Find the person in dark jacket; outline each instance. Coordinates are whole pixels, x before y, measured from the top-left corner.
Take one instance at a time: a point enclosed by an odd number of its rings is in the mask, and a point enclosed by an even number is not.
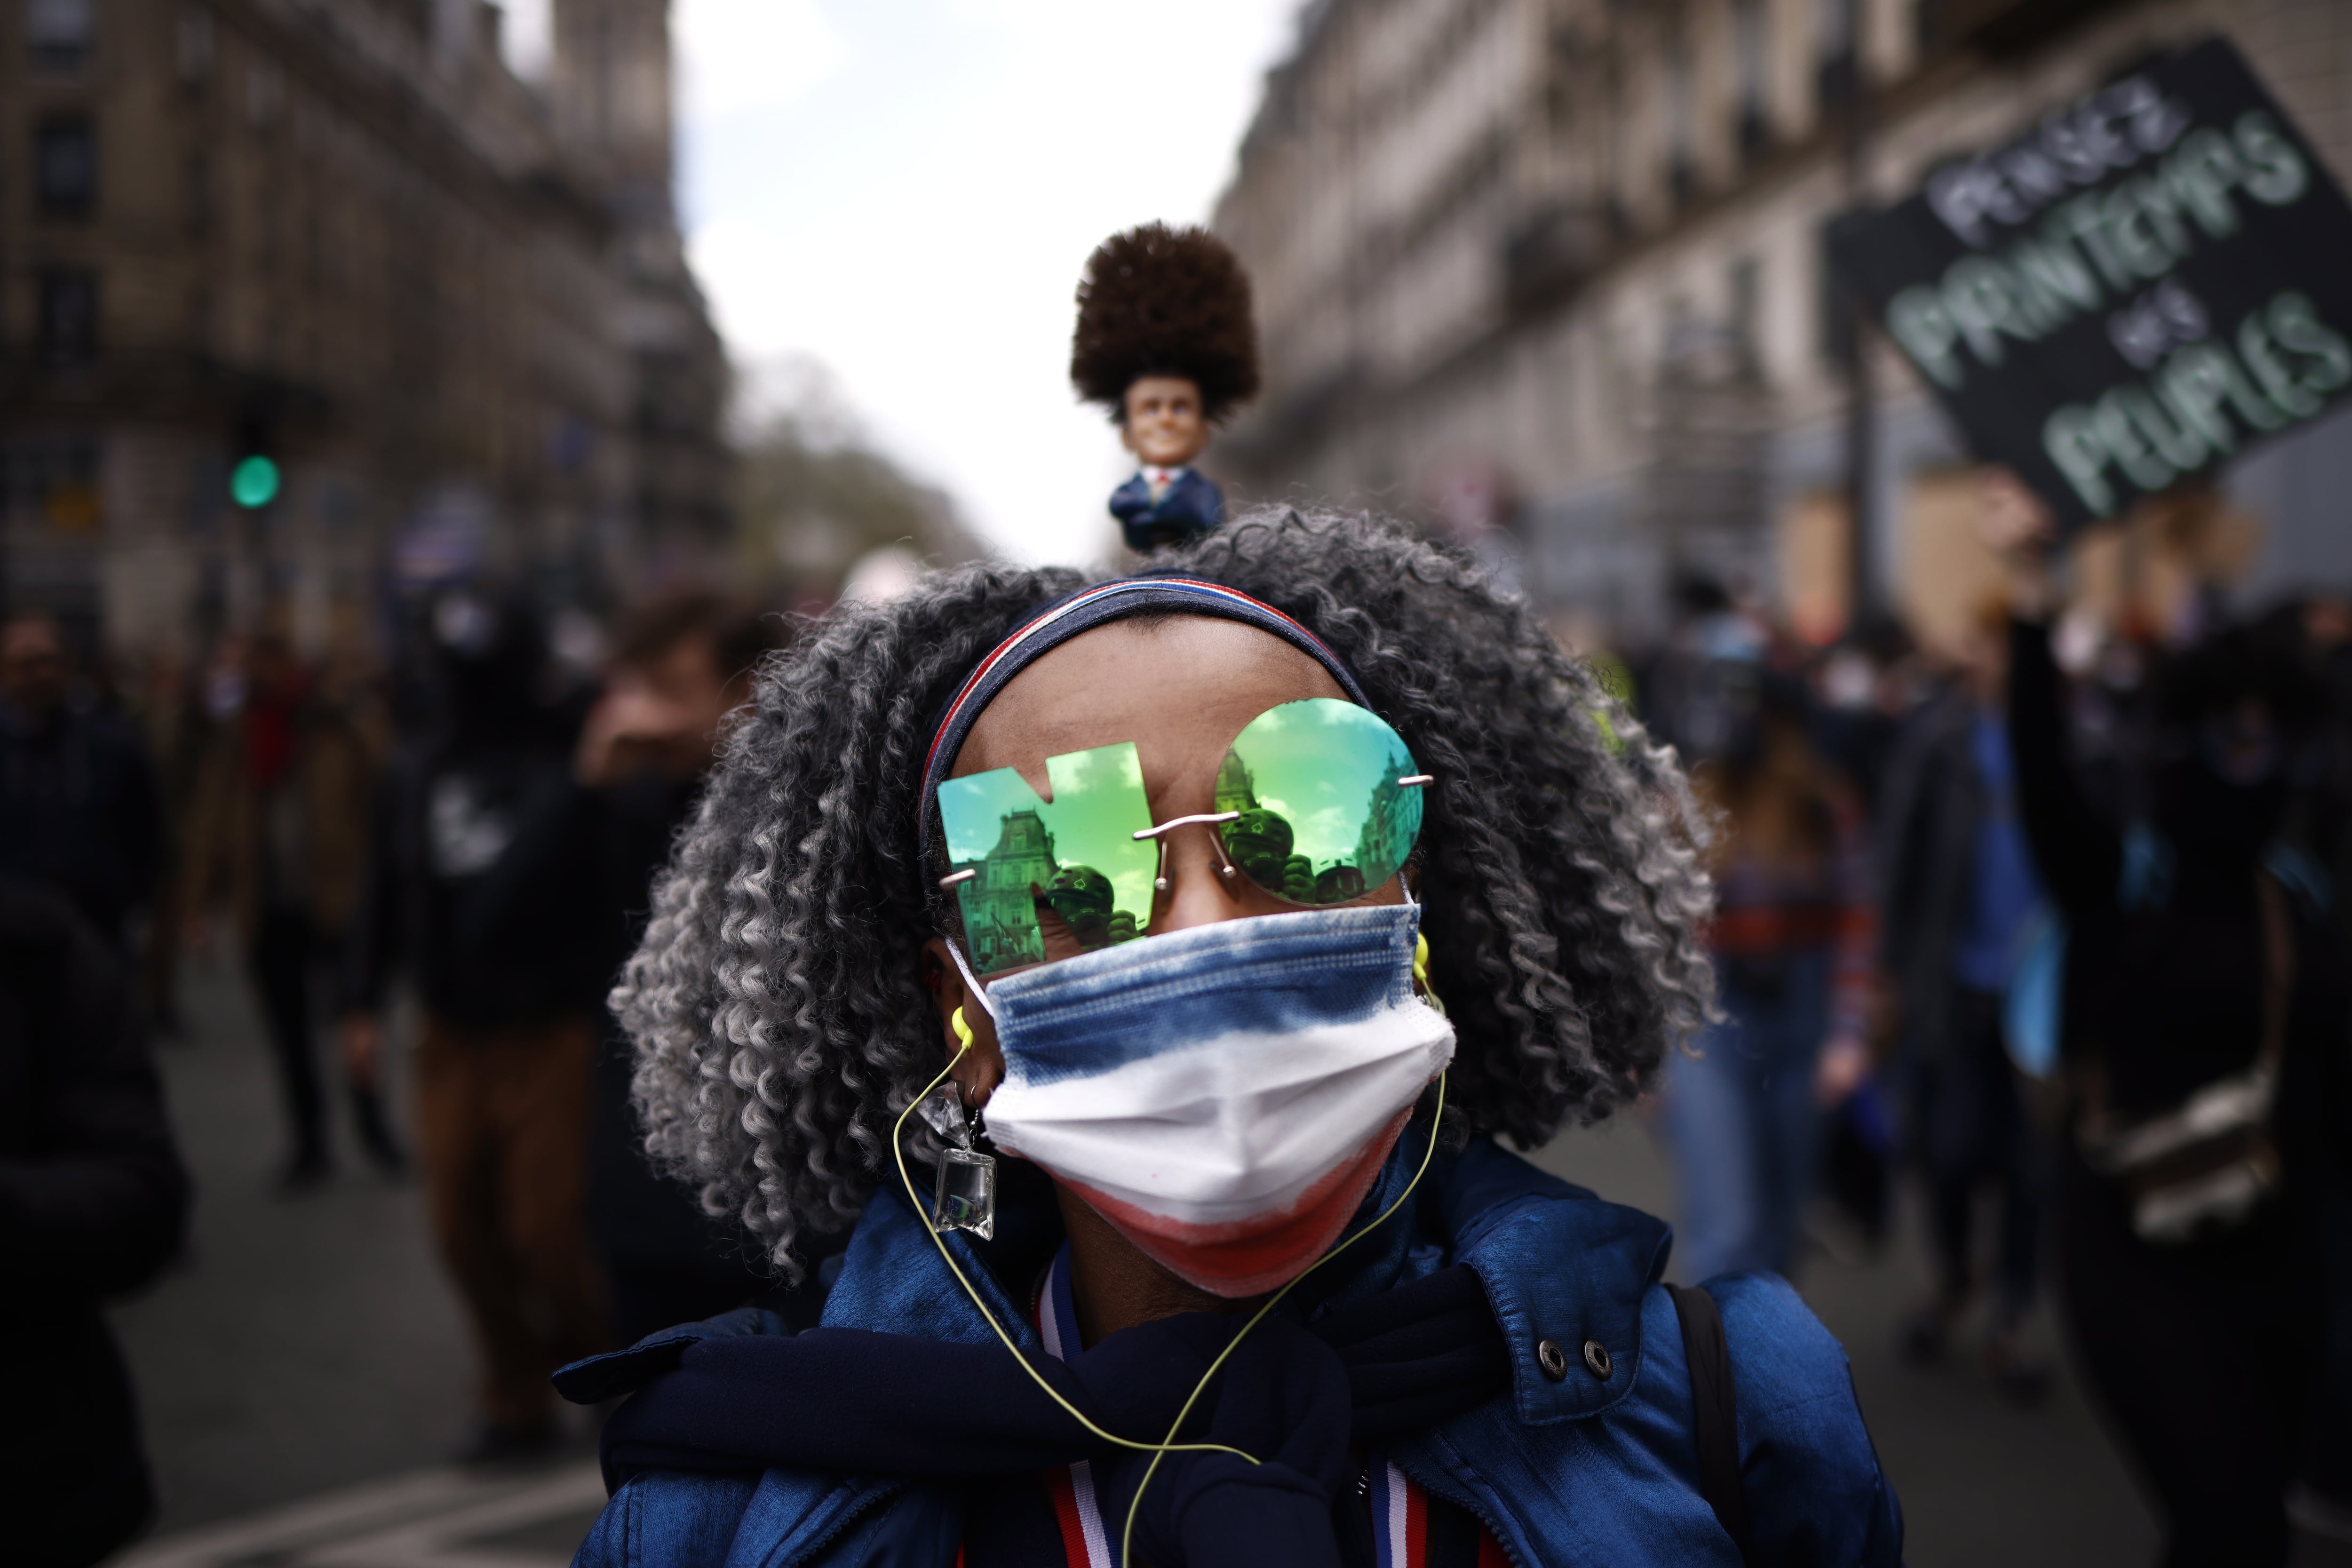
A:
[[[144,750],[134,730],[103,712],[77,707],[68,700],[69,667],[62,634],[54,618],[24,615],[0,626],[0,872],[48,885],[68,898],[117,952],[130,952],[131,913],[151,900],[160,863],[162,825],[160,799]]]
[[[1720,825],[1708,858],[1717,902],[1705,934],[1715,961],[1720,1015],[1691,1055],[1675,1059],[1664,1076],[1660,1123],[1677,1172],[1685,1262],[1696,1279],[1752,1269],[1787,1273],[1793,1266],[1817,1159],[1822,1110],[1839,1106],[1866,1077],[1875,934],[1865,827],[1851,789],[1817,752],[1806,733],[1803,686],[1767,665],[1762,630],[1735,613],[1718,613],[1685,629],[1687,700],[1675,721],[1692,761],[1692,785]]]
[[[598,849],[600,925],[611,942],[608,973],[614,973],[642,935],[653,882],[692,810],[728,715],[747,699],[756,661],[777,645],[783,624],[712,592],[690,590],[662,595],[639,607],[619,628],[602,693],[587,717],[574,761],[579,791],[573,824],[544,840],[557,853],[592,843]],[[670,1324],[709,1318],[757,1298],[795,1314],[793,1293],[779,1302],[746,1233],[730,1222],[702,1213],[691,1189],[652,1170],[629,1100],[633,1062],[628,1041],[606,1012],[600,1040],[589,1193],[590,1230],[608,1280],[615,1337],[628,1342]]]
[[[813,1238],[851,1230],[846,1251],[814,1270],[826,1295],[820,1326],[801,1334],[757,1310],[670,1331],[558,1374],[569,1398],[635,1391],[604,1428],[611,1502],[575,1560],[583,1566],[1153,1563],[1161,1568],[1335,1568],[1343,1563],[1825,1563],[1885,1568],[1900,1561],[1901,1519],[1856,1409],[1843,1353],[1781,1279],[1743,1273],[1682,1293],[1665,1286],[1666,1226],[1545,1175],[1504,1149],[1628,1103],[1707,1011],[1706,819],[1670,755],[1483,572],[1387,519],[1255,511],[1123,579],[991,564],[928,576],[887,605],[841,605],[761,674],[667,871],[614,1004],[637,1050],[636,1100],[653,1152],[737,1215],[782,1271],[808,1271]]]
[[[2011,479],[1993,483],[1987,531],[2010,563],[2010,721],[2021,811],[2041,879],[2069,926],[2059,1048],[2077,1102],[2059,1173],[2057,1220],[2064,1305],[2081,1364],[2164,1516],[2164,1568],[2284,1563],[2292,1543],[2283,1500],[2294,1472],[2305,1405],[2318,1366],[2320,1301],[2308,1212],[2315,1169],[2345,1160],[2347,972],[2307,862],[2282,839],[2295,790],[2295,758],[2317,703],[2296,672],[2241,633],[2222,633],[2160,673],[2162,724],[2134,818],[2119,823],[2095,808],[2068,757],[2063,681],[2052,656],[2049,514]],[[2172,1212],[2194,1188],[2158,1169],[2115,1167],[2120,1133],[2177,1115],[2189,1098],[2231,1081],[2268,1080],[2267,1141],[2219,1169],[2230,1180],[2193,1227]]]
[[[594,856],[519,852],[563,820],[572,796],[569,730],[544,693],[548,654],[528,606],[453,595],[435,611],[447,720],[437,737],[397,759],[378,793],[366,884],[350,940],[341,1041],[347,1068],[359,1081],[373,1081],[383,1052],[382,1014],[391,976],[403,968],[412,976],[425,1016],[415,1067],[415,1131],[431,1215],[445,1262],[468,1312],[482,1367],[471,1459],[495,1459],[543,1449],[559,1439],[545,1379],[552,1367],[606,1342],[604,1284],[586,1239],[584,1210],[597,1015],[611,942],[596,927]]]
[[[1980,1190],[1997,1185],[2001,1205],[1990,1324],[1980,1358],[1986,1373],[2003,1395],[2029,1404],[2047,1392],[2050,1370],[2021,1347],[2020,1330],[2035,1297],[2045,1163],[2004,1039],[2003,1004],[2042,895],[2018,811],[2003,700],[2006,687],[2007,609],[1990,605],[1971,627],[1958,679],[1911,716],[1886,773],[1877,826],[1885,968],[1894,984],[1902,1063],[1912,1088],[1912,1142],[1927,1182],[1936,1270],[1934,1296],[1904,1326],[1901,1352],[1915,1363],[1937,1360],[1977,1287],[1973,1219]]]
[[[105,1301],[147,1285],[182,1247],[191,1189],[177,1153],[124,962],[60,896],[12,879],[0,879],[0,1250],[10,1283],[0,1294],[0,1329],[13,1347],[7,1420],[0,1425],[0,1511],[7,1519],[5,1560],[19,1568],[81,1568],[102,1559],[142,1530],[156,1509],[129,1373],[101,1311]]]
[[[2336,1161],[2315,1173],[2313,1217],[2318,1230],[2326,1326],[2320,1373],[2314,1381],[2302,1486],[2289,1497],[2290,1514],[2307,1529],[2340,1539],[2352,1539],[2352,1158]],[[2339,944],[2352,968],[2352,914],[2344,894],[2352,888],[2352,815],[2340,804],[2352,797],[2352,602],[2340,595],[2320,595],[2290,607],[2291,621],[2282,628],[2326,696],[2327,714],[2321,753],[2324,768],[2336,810],[2313,814],[2314,845],[2337,892],[2334,912]]]
[[[180,853],[179,910],[193,920],[224,909],[234,917],[276,1060],[289,1135],[277,1185],[289,1194],[312,1190],[332,1173],[326,1095],[317,1057],[322,994],[361,892],[366,860],[371,795],[386,747],[373,696],[352,661],[340,661],[314,679],[281,636],[225,641],[208,681],[221,699],[201,748]],[[385,1174],[398,1176],[407,1168],[376,1083],[354,1079],[348,1085],[354,1131],[366,1155]]]

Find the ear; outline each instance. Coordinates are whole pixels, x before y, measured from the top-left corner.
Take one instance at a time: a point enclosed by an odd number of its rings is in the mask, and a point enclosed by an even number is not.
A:
[[[1005,1074],[992,1016],[971,993],[960,968],[953,963],[943,938],[934,937],[924,942],[921,962],[921,982],[933,996],[940,1022],[944,1058],[955,1058],[961,1042],[952,1021],[960,1008],[973,1037],[971,1046],[951,1074],[961,1086],[967,1105],[982,1108]]]

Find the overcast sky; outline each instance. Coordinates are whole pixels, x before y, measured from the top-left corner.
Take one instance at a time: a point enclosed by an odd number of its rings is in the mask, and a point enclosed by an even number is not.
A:
[[[1066,375],[1075,284],[1089,249],[1113,231],[1145,220],[1202,221],[1228,174],[1265,70],[1287,47],[1297,0],[1192,0],[1179,7],[1106,0],[677,0],[675,13],[681,93],[680,194],[693,261],[737,363],[751,368],[796,353],[822,360],[872,438],[919,474],[947,488],[990,540],[1024,561],[1070,561],[1102,556],[1115,534],[1103,503],[1131,466],[1101,415],[1076,404]],[[519,65],[543,56],[545,0],[509,5]]]

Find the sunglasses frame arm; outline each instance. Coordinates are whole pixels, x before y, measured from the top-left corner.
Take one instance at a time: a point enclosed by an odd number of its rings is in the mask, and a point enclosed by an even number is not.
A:
[[[1243,814],[1237,810],[1220,813],[1194,814],[1176,817],[1132,834],[1133,840],[1154,840],[1158,850],[1158,860],[1153,885],[1156,891],[1166,892],[1171,886],[1166,865],[1167,845],[1164,835],[1180,826],[1196,824],[1216,826],[1238,819]],[[1239,873],[1226,853],[1222,835],[1212,833],[1210,839],[1220,864],[1219,875],[1228,882]]]

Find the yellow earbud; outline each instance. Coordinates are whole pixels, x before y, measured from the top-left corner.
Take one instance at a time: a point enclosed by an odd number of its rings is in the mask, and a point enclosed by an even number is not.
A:
[[[1442,1001],[1436,994],[1429,981],[1428,968],[1430,956],[1430,945],[1425,934],[1417,932],[1412,966],[1413,979],[1427,1001],[1443,1016],[1446,1010]]]
[[[963,1009],[960,1005],[951,1015],[950,1025],[960,1042],[961,1048],[969,1048],[974,1044],[974,1033],[965,1018]]]

